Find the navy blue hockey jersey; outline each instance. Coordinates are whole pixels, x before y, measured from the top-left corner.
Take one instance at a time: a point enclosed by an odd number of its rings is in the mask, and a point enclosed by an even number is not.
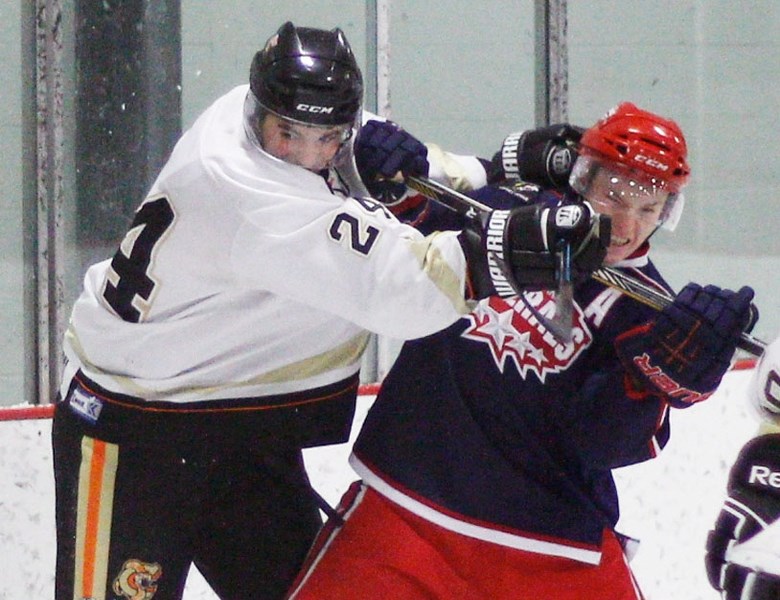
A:
[[[524,298],[482,300],[473,312],[439,333],[406,343],[384,382],[353,449],[352,465],[365,482],[413,512],[455,531],[518,548],[597,563],[603,530],[614,527],[620,513],[611,469],[649,459],[664,446],[669,437],[668,406],[663,397],[634,389],[612,343],[618,335],[652,318],[655,311],[595,281],[589,279],[575,287],[575,319],[572,342],[564,344],[553,338],[533,313],[548,314],[555,302],[552,292],[528,292]],[[646,249],[619,268],[659,289],[669,289],[647,257]]]

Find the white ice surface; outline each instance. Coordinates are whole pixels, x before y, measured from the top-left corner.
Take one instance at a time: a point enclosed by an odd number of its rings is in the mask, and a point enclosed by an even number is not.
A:
[[[755,432],[756,424],[746,410],[745,387],[751,371],[738,371],[727,375],[719,391],[707,402],[684,411],[675,411],[672,417],[672,440],[660,458],[644,464],[619,470],[616,474],[621,491],[622,516],[619,528],[622,532],[641,539],[641,545],[632,565],[648,600],[715,600],[719,597],[707,584],[702,559],[704,540],[722,501],[727,470],[743,442]],[[3,564],[4,583],[0,588],[0,600],[48,599],[53,597],[53,570],[55,551],[52,463],[50,445],[50,420],[0,422],[0,554]],[[334,505],[355,476],[347,464],[349,444],[307,450],[306,459],[313,485]],[[215,596],[194,569],[185,590],[185,600],[216,600]],[[360,400],[358,426],[373,398],[363,396]]]

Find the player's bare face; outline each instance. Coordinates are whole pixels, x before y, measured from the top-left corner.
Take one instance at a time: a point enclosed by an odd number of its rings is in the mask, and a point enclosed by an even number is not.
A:
[[[605,261],[606,265],[613,265],[631,256],[657,228],[669,193],[664,190],[652,189],[634,180],[612,174],[607,170],[601,169],[593,179],[585,195],[595,210],[601,214],[610,216],[612,222],[610,243]]]
[[[261,137],[263,149],[271,155],[284,161],[307,169],[316,172],[329,167],[339,148],[349,132],[349,125],[327,127],[309,126],[285,120],[273,114],[267,114],[263,120],[261,127]]]

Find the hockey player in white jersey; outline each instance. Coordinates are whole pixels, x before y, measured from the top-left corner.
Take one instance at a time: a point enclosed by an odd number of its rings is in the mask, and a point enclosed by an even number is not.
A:
[[[352,152],[360,156],[360,175],[368,180],[395,173],[443,175],[420,142],[391,123],[374,124],[388,135],[355,138],[361,116],[362,78],[344,33],[284,24],[253,59],[249,85],[238,86],[214,102],[179,140],[112,259],[89,268],[63,343],[67,360],[53,427],[57,531],[56,599],[126,597],[179,600],[190,565],[195,564],[221,599],[280,598],[295,575],[322,521],[303,466],[301,447],[347,441],[354,411],[360,360],[370,332],[412,339],[446,327],[468,310],[467,262],[457,230],[425,236],[396,220],[384,206],[366,197]],[[523,248],[525,238],[557,235],[554,213],[535,222],[509,223],[502,239],[506,257]],[[486,174],[477,158],[448,156],[479,187]],[[469,271],[502,278],[484,262],[468,264]],[[602,239],[590,241],[603,250]]]
[[[767,347],[761,357],[752,377],[749,389],[751,406],[762,421],[758,434],[746,443],[731,469],[728,485],[728,496],[708,538],[705,562],[710,583],[721,595],[724,600],[780,600],[780,336]]]

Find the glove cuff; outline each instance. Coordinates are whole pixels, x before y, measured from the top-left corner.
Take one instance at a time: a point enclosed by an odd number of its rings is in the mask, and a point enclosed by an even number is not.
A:
[[[465,227],[458,235],[458,240],[463,250],[468,267],[467,278],[468,299],[474,299],[478,300],[495,294],[495,288],[491,279],[487,263],[487,259],[480,232],[470,227]]]
[[[504,261],[506,225],[512,212],[508,210],[493,210],[488,217],[487,222],[481,230],[471,227],[465,228],[458,237],[469,265],[469,278],[475,298],[479,299],[493,295],[497,295],[501,297],[509,297],[517,295],[518,286],[506,267]]]
[[[561,190],[567,190],[569,179],[577,154],[572,144],[581,138],[582,130],[566,124],[557,124],[535,130],[530,130],[511,133],[504,138],[500,151],[493,156],[493,165],[489,172],[489,177],[496,179],[495,175],[500,174],[502,179],[518,179]]]

